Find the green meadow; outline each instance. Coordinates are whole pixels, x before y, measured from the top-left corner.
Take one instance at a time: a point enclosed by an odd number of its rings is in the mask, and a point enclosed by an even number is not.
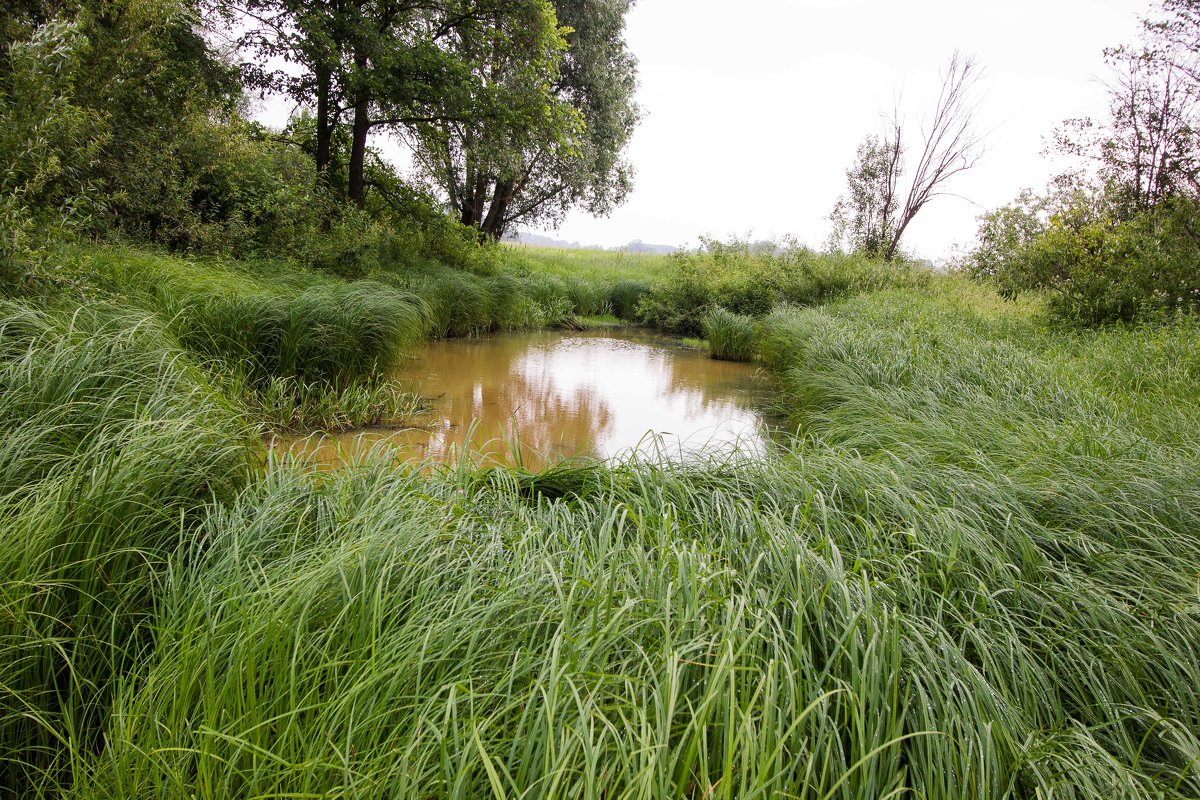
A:
[[[494,271],[380,269],[351,281],[283,262],[197,260],[113,247],[76,249],[70,256],[89,300],[4,301],[0,319],[0,795],[63,798],[899,798],[1186,798],[1200,793],[1200,328],[1191,316],[1134,327],[1066,328],[1048,318],[1041,295],[1010,302],[969,279],[843,256],[722,252],[658,258],[532,250],[508,251]],[[397,466],[387,455],[336,471],[268,454],[263,433],[404,419],[417,401],[387,384],[384,369],[428,338],[561,326],[597,314],[709,339],[715,357],[756,361],[771,379],[774,407],[795,434],[761,458],[567,463],[546,469]]]

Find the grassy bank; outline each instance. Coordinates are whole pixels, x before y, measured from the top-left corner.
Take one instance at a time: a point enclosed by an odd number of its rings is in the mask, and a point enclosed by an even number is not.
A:
[[[290,462],[256,468],[263,454],[227,363],[243,357],[187,338],[198,316],[221,321],[219,294],[121,278],[124,297],[150,311],[37,312],[11,303],[2,309],[0,493],[0,748],[4,793],[82,798],[264,797],[861,798],[1180,798],[1200,796],[1200,444],[1200,332],[1194,322],[1095,333],[1046,328],[1035,301],[1016,306],[961,280],[889,273],[870,266],[754,318],[721,313],[732,350],[749,347],[738,332],[752,326],[754,348],[776,379],[776,402],[801,433],[790,448],[747,463],[568,465],[546,473],[399,470],[387,462],[333,473]],[[417,320],[406,337],[443,334],[422,281],[457,281],[509,309],[555,275],[524,264],[495,275],[369,275]],[[225,297],[268,293],[287,312],[321,277],[239,264],[216,270]],[[676,258],[649,277],[652,293],[694,265]],[[832,266],[816,259],[786,273],[791,287]],[[259,356],[270,382],[291,379],[275,357]],[[332,284],[322,292],[362,291],[362,284]]]

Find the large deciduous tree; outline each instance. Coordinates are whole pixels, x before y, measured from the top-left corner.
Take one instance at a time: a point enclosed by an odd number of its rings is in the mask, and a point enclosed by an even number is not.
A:
[[[553,75],[564,45],[548,0],[216,0],[225,15],[247,25],[236,43],[256,54],[261,61],[243,65],[249,83],[265,90],[286,92],[299,103],[315,107],[315,153],[318,172],[327,176],[334,157],[332,146],[339,125],[349,129],[349,153],[346,168],[346,196],[361,206],[366,192],[364,169],[368,137],[374,129],[404,130],[418,124],[447,123],[468,119],[491,119],[498,115],[520,117],[528,130],[535,131],[556,121],[553,99],[545,88],[517,93],[507,84],[488,79],[459,43],[469,41],[494,62],[517,63],[532,74]],[[279,58],[301,68],[299,74],[260,66],[268,58]]]
[[[528,121],[509,115],[435,121],[417,127],[411,141],[423,171],[462,223],[498,239],[515,223],[556,224],[572,208],[581,207],[598,216],[607,213],[624,200],[632,186],[632,169],[625,156],[626,146],[641,113],[634,101],[637,76],[636,61],[624,42],[625,21],[633,0],[555,0],[556,20],[568,30],[568,46],[558,74],[533,75],[517,63],[492,57],[477,41],[461,37],[454,41],[467,62],[473,64],[481,81],[510,87],[518,97],[541,82],[558,102],[554,123],[539,130],[529,128]]]
[[[921,130],[915,166],[909,172],[905,164],[908,136],[898,108],[892,112],[886,135],[869,137],[860,145],[855,163],[847,172],[848,195],[839,199],[831,215],[834,243],[890,261],[896,257],[904,234],[913,220],[931,200],[946,193],[947,183],[957,175],[974,167],[982,152],[982,139],[975,126],[975,107],[972,93],[979,76],[979,66],[970,58],[955,52],[943,74],[941,89],[932,114]],[[906,189],[901,181],[906,173],[909,177]]]

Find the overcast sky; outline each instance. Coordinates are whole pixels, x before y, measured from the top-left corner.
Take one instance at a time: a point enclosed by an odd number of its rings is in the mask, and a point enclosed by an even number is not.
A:
[[[882,115],[899,102],[914,132],[936,98],[942,69],[956,48],[981,65],[979,128],[986,132],[986,152],[978,167],[947,187],[962,198],[940,198],[925,208],[906,234],[905,249],[936,260],[973,238],[979,211],[1008,203],[1022,187],[1042,188],[1058,167],[1041,154],[1054,127],[1066,118],[1105,114],[1103,49],[1135,38],[1139,16],[1150,10],[1150,0],[905,0],[638,0],[628,19],[627,41],[641,63],[638,99],[645,116],[632,141],[629,155],[637,170],[634,193],[611,217],[598,219],[574,212],[552,236],[611,247],[636,239],[670,245],[696,244],[700,235],[770,237],[790,234],[816,247],[829,236],[828,212],[845,186],[844,172],[865,134],[883,131]],[[290,109],[284,100],[268,102],[258,116],[282,125]],[[398,146],[377,139],[371,143],[402,164],[405,160]]]
[[[970,200],[940,198],[924,210],[907,233],[907,248],[929,257],[943,257],[954,243],[972,239],[979,210],[1005,204],[1023,187],[1041,188],[1055,169],[1040,153],[1055,125],[1067,117],[1105,113],[1103,48],[1133,39],[1150,0],[906,0],[639,0],[629,17],[627,41],[641,62],[639,101],[646,113],[629,149],[637,171],[635,191],[624,206],[604,220],[573,213],[555,236],[569,240],[615,246],[636,238],[664,244],[695,243],[701,234],[793,235],[814,246],[827,240],[829,211],[844,187],[844,172],[865,134],[882,130],[881,112],[891,110],[897,97],[915,125],[932,104],[940,84],[939,73],[955,48],[975,57],[984,70],[979,126],[987,132],[987,152],[975,172],[963,175],[950,189]]]

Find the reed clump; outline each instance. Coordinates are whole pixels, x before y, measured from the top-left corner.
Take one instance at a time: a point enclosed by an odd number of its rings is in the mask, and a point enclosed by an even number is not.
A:
[[[424,338],[429,326],[429,311],[421,298],[374,280],[344,281],[278,264],[199,264],[164,256],[117,251],[96,256],[97,268],[113,288],[160,315],[185,347],[257,382],[285,376],[305,382],[322,381],[341,387],[378,375]]]
[[[746,362],[754,360],[758,353],[759,325],[758,320],[717,307],[711,310],[702,320],[703,332],[708,344],[711,356],[715,359]]]
[[[252,416],[273,432],[304,432],[321,431],[333,433],[367,427],[398,426],[415,417],[425,407],[421,398],[393,380],[377,379],[359,382],[340,388],[322,382],[304,383],[292,378],[276,377],[261,385],[249,386],[243,390],[244,400]]]

